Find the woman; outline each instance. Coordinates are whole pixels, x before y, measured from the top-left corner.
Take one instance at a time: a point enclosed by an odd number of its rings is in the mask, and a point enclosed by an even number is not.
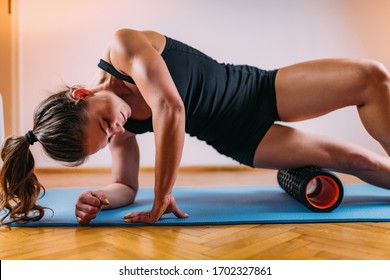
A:
[[[390,189],[390,162],[388,158],[376,154],[361,147],[326,137],[309,134],[273,122],[279,120],[285,122],[298,121],[316,117],[346,106],[356,106],[363,124],[372,137],[378,141],[389,155],[390,151],[390,80],[388,71],[379,63],[368,60],[332,59],[307,62],[283,68],[276,71],[265,71],[253,67],[220,64],[193,48],[155,32],[145,32],[123,29],[117,31],[99,64],[101,71],[96,82],[88,88],[75,87],[53,95],[43,102],[36,111],[33,130],[22,137],[13,137],[6,140],[2,150],[3,166],[1,172],[1,207],[9,209],[11,220],[22,222],[41,219],[44,209],[35,202],[43,187],[33,173],[34,161],[28,147],[36,141],[40,142],[48,155],[57,160],[73,165],[81,164],[87,157],[109,144],[112,155],[113,183],[100,189],[80,194],[75,211],[79,224],[88,224],[101,210],[130,204],[134,201],[138,187],[139,152],[135,135],[148,131],[154,131],[156,149],[155,172],[155,195],[152,209],[144,212],[129,213],[124,219],[129,222],[155,223],[164,213],[173,213],[180,219],[188,216],[179,209],[171,192],[177,175],[181,157],[185,132],[195,136],[211,145],[220,152],[244,164],[258,168],[292,168],[304,166],[316,166],[354,175],[371,184]]]

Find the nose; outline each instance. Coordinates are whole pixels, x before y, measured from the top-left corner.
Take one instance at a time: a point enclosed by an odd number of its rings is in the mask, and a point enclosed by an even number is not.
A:
[[[121,134],[125,132],[125,130],[123,126],[118,122],[117,122],[110,124],[109,132],[110,136],[117,134]]]

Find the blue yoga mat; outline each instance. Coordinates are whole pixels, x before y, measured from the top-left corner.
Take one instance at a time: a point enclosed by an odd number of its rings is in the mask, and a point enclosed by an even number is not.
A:
[[[183,212],[190,214],[189,218],[179,219],[172,214],[165,215],[154,225],[206,225],[229,224],[292,223],[335,222],[378,221],[390,221],[390,191],[364,184],[358,185],[344,185],[345,192],[343,201],[337,209],[329,213],[317,213],[309,210],[277,186],[221,187],[194,187],[184,188],[176,187],[173,192],[177,202]],[[56,189],[48,189],[45,196],[39,200],[39,204],[50,208],[55,212],[47,211],[43,219],[39,221],[21,225],[11,224],[11,226],[77,226],[78,224],[74,215],[74,206],[80,193],[87,188],[58,188]],[[134,204],[125,207],[100,212],[97,218],[91,222],[89,226],[125,226],[140,225],[123,222],[123,217],[126,213],[150,209],[153,201],[153,188],[141,188]],[[5,212],[0,212],[1,217]]]

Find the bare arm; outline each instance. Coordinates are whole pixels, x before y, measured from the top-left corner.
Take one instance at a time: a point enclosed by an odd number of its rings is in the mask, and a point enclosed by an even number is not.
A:
[[[126,132],[126,134],[113,136],[110,145],[109,145],[112,157],[112,175],[113,183],[101,189],[106,194],[110,204],[107,208],[116,208],[133,203],[139,186],[138,180],[139,166],[139,150],[135,135]]]
[[[138,189],[139,154],[138,145],[135,136],[128,132],[118,135],[111,138],[110,149],[112,156],[112,172],[113,180],[111,184],[96,190],[89,190],[80,194],[79,198],[76,204],[76,215],[77,219],[80,224],[88,224],[92,219],[96,218],[97,214],[103,209],[110,209],[119,207],[133,203]]]
[[[128,30],[122,30],[116,33],[116,40],[110,51],[110,59],[114,65],[118,70],[131,76],[134,80],[143,97],[152,111],[156,150],[155,171],[155,196],[153,210],[140,213],[135,213],[129,217],[129,221],[137,221],[153,223],[159,219],[161,215],[167,212],[172,212],[179,217],[187,216],[177,208],[177,207],[171,192],[176,179],[181,158],[184,141],[185,125],[185,115],[184,106],[182,101],[166,65],[160,54],[141,33]]]

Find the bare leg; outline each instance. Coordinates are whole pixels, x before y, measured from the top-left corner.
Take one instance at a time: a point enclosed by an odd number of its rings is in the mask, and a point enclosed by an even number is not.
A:
[[[308,62],[295,65],[284,68],[279,71],[276,80],[276,93],[278,110],[281,120],[286,122],[303,120],[319,116],[347,106],[356,106],[362,122],[368,133],[382,145],[388,154],[390,153],[390,77],[388,72],[382,64],[367,60],[328,59]]]
[[[277,169],[288,168],[294,168],[306,166],[314,166],[321,167],[340,172],[353,175],[371,184],[390,189],[390,158],[379,155],[357,145],[338,140],[325,136],[312,134],[300,131],[294,128],[284,126],[275,124],[270,129],[260,144],[256,152],[254,162],[255,167],[262,168],[273,168]]]
[[[319,60],[290,66],[279,70],[276,80],[276,94],[279,116],[284,122],[303,120],[316,117],[346,106],[356,106],[363,124],[372,137],[379,141],[389,155],[390,149],[390,82],[389,74],[383,66],[374,62],[362,60]],[[277,125],[273,125],[259,145],[254,158],[255,167],[276,168],[290,168],[311,165],[322,167],[354,175],[369,183],[390,189],[390,159],[376,154],[359,146],[330,138],[301,132],[295,129]]]

